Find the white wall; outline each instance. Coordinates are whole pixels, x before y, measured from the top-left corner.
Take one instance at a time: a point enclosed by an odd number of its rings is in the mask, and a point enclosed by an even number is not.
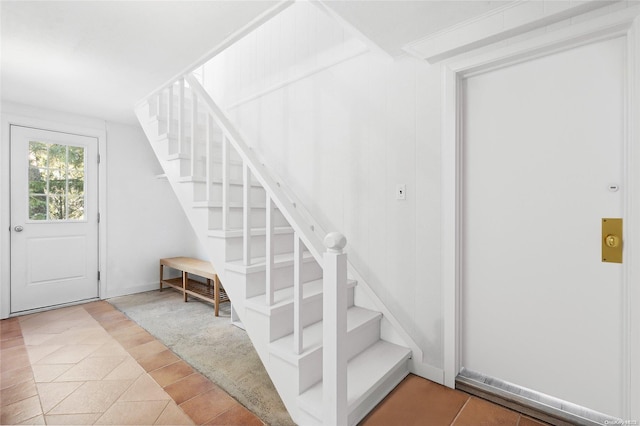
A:
[[[367,52],[366,46],[355,39],[314,6],[303,3],[292,6],[271,22],[230,49],[206,67],[205,82],[216,100],[224,106],[252,146],[264,157],[265,163],[279,175],[326,230],[336,230],[346,234],[350,261],[423,350],[425,363],[442,369],[442,300],[440,266],[440,69],[409,57],[395,61]],[[395,184],[407,184],[407,200],[398,202],[395,197]]]
[[[103,156],[100,187],[102,192],[100,210],[102,215],[101,232],[101,266],[102,274],[101,297],[105,298],[157,288],[159,271],[158,258],[179,255],[198,256],[204,253],[167,181],[155,178],[162,171],[141,129],[136,126],[108,123],[98,119],[78,116],[11,103],[3,102],[1,112],[2,122],[0,150],[0,318],[9,316],[10,260],[9,228],[10,224],[9,147],[9,123],[15,123],[62,131],[79,132],[99,137]]]
[[[132,126],[107,122],[107,174],[108,178],[107,211],[108,218],[107,229],[108,252],[107,257],[107,298],[157,288],[159,272],[158,260],[163,257],[184,256],[198,256],[200,245],[178,201],[167,180],[156,178],[162,170],[148,141],[141,128]]]

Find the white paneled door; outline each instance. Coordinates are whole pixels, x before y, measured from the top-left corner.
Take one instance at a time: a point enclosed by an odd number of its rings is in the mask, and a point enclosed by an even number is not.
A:
[[[98,293],[98,142],[96,138],[11,125],[11,312],[14,313],[96,298]]]
[[[601,219],[622,217],[626,222],[638,218],[623,218],[625,191],[624,159],[626,40],[620,37],[577,47],[464,78],[462,179],[461,360],[462,367],[615,417],[623,417],[624,384],[623,363],[625,342],[623,264],[602,262]]]

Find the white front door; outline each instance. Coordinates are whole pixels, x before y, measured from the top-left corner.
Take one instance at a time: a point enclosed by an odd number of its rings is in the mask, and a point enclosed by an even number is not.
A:
[[[11,313],[54,306],[98,297],[98,142],[97,138],[11,125]]]
[[[623,218],[626,224],[638,218],[623,217],[624,188],[624,152],[626,43],[623,36],[578,47],[466,78],[463,82],[462,206],[461,301],[461,364],[464,368],[611,416],[623,417],[624,383],[623,370],[624,332],[623,265],[601,261],[601,218]]]

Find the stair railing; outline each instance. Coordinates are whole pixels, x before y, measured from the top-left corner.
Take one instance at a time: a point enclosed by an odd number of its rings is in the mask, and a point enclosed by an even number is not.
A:
[[[302,310],[303,296],[302,282],[303,256],[305,247],[323,270],[323,388],[324,424],[346,425],[348,416],[347,401],[347,355],[346,351],[347,285],[347,256],[343,251],[347,239],[339,233],[329,233],[323,244],[313,231],[313,227],[303,217],[274,178],[270,174],[231,122],[193,75],[189,74],[179,81],[179,132],[182,127],[184,104],[184,82],[188,83],[192,96],[191,171],[194,172],[195,142],[198,121],[196,97],[204,104],[207,114],[207,164],[211,164],[212,120],[223,133],[222,152],[222,224],[223,230],[228,230],[229,196],[229,160],[230,148],[234,149],[242,160],[243,188],[243,261],[245,265],[251,265],[251,195],[252,177],[259,182],[266,192],[265,251],[265,294],[267,306],[273,306],[275,290],[273,281],[274,263],[274,214],[277,207],[294,231],[294,277],[293,281],[294,337],[293,352],[299,354],[304,351]],[[207,166],[207,182],[210,182],[210,166]],[[208,190],[207,197],[212,193]]]

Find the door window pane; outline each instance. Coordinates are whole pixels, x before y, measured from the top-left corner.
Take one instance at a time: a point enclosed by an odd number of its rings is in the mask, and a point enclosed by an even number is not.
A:
[[[84,216],[84,197],[73,196],[69,195],[67,202],[67,213],[69,219],[82,219]]]
[[[46,194],[46,189],[47,181],[46,176],[49,170],[32,167],[29,170],[29,188],[30,194]]]
[[[38,168],[47,167],[48,148],[46,144],[38,142],[30,142],[30,166]]]
[[[54,221],[59,220],[84,220],[85,190],[85,148],[65,145],[31,141],[29,147],[29,219]]]
[[[30,195],[29,200],[29,219],[34,220],[47,220],[47,206],[46,202],[47,198],[46,195]]]

